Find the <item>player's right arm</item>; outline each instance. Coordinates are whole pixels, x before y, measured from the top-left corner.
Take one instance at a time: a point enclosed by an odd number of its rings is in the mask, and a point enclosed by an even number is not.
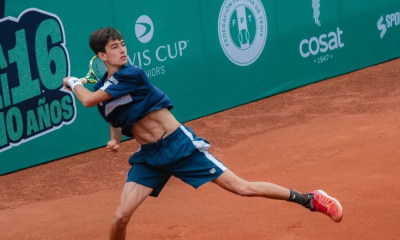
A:
[[[114,128],[110,123],[110,135],[111,139],[110,140],[107,144],[107,149],[112,152],[116,152],[118,150],[120,141],[122,140],[122,136],[123,136],[121,132],[121,128]]]
[[[69,90],[73,90],[73,91],[80,102],[86,107],[90,107],[95,106],[100,103],[110,99],[113,97],[108,93],[101,89],[97,91],[93,92],[92,92],[84,87],[79,79],[70,76],[63,79],[63,84],[65,89]],[[74,81],[70,81],[74,79],[76,80]]]

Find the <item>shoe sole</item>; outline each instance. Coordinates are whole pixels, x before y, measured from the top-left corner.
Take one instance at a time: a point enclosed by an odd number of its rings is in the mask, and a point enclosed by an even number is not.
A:
[[[338,223],[342,220],[343,214],[342,206],[341,206],[340,202],[336,199],[328,195],[325,191],[321,190],[317,190],[315,191],[321,193],[321,194],[335,202],[339,207],[340,209],[340,217],[337,221],[333,220]]]

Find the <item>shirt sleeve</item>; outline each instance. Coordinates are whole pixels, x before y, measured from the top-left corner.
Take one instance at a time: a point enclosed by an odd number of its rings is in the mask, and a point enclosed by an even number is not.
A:
[[[126,95],[135,93],[140,83],[140,76],[133,71],[129,69],[124,69],[117,72],[100,88],[108,93],[115,99]]]

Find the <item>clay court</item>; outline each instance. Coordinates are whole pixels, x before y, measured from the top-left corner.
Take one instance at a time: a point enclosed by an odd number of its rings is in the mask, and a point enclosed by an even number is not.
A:
[[[128,227],[128,239],[153,240],[157,239],[218,240],[269,239],[271,240],[346,239],[368,240],[400,239],[400,182],[398,178],[400,171],[400,59],[399,59],[324,81],[186,123],[200,135],[211,142],[211,153],[238,175],[249,180],[271,182],[303,192],[320,189],[339,199],[343,205],[344,215],[342,222],[337,224],[324,215],[310,212],[292,203],[258,198],[243,198],[221,190],[210,182],[197,190],[176,179],[172,178],[158,198],[148,198],[134,215]],[[129,165],[126,160],[139,146],[134,140],[124,141],[118,154],[112,154],[102,148],[0,177],[0,240],[70,240],[107,239],[113,215],[118,203]]]

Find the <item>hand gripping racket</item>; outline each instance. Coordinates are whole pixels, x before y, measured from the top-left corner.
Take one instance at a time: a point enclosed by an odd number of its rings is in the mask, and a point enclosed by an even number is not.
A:
[[[98,59],[97,55],[90,60],[89,65],[89,69],[87,75],[83,78],[80,79],[83,84],[90,83],[97,83],[104,75],[107,71],[106,67],[103,61],[99,58]]]

